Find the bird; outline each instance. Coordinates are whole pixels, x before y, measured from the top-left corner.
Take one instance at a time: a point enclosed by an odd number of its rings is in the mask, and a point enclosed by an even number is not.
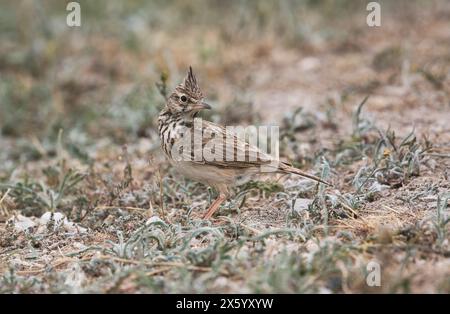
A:
[[[191,65],[185,78],[168,96],[164,107],[161,111],[158,118],[158,128],[161,144],[161,148],[171,165],[180,173],[189,178],[211,187],[218,192],[218,196],[211,204],[202,218],[206,220],[211,218],[223,202],[231,197],[231,188],[244,182],[256,174],[261,173],[262,167],[269,168],[273,173],[294,174],[305,177],[326,185],[331,185],[320,178],[302,171],[285,162],[281,162],[254,145],[249,144],[245,139],[229,132],[226,127],[215,123],[197,118],[200,111],[213,109],[205,100]],[[216,143],[212,141],[226,138],[232,140],[223,142],[231,147],[231,159],[226,156],[226,144],[210,145]],[[208,156],[200,154],[207,146],[213,146],[212,153],[224,158],[207,158]],[[195,135],[200,135],[196,145]],[[238,156],[245,156],[245,158],[235,158]]]

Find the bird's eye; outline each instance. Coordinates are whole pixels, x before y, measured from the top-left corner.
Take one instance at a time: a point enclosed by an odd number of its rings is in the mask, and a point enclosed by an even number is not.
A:
[[[182,102],[186,102],[187,101],[187,97],[183,95],[183,96],[180,97],[180,99]]]

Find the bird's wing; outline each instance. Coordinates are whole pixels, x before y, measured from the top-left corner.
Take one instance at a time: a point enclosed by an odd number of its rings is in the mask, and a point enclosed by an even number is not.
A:
[[[248,144],[245,139],[238,137],[222,126],[208,121],[202,121],[202,124],[194,123],[193,130],[198,134],[202,134],[201,142],[202,158],[193,158],[193,162],[203,164],[224,168],[244,169],[247,168],[258,167],[269,164],[275,159],[268,154],[261,151],[258,147]],[[193,148],[191,155],[195,154],[196,147]],[[197,151],[200,149],[200,145],[198,145]]]
[[[280,162],[268,154],[262,151],[257,147],[246,142],[245,138],[243,139],[230,132],[224,127],[208,121],[202,121],[202,123],[194,123],[192,130],[194,134],[190,152],[183,152],[185,158],[188,157],[192,163],[207,165],[225,169],[240,170],[244,172],[251,168],[258,168],[265,167],[265,172],[276,172],[293,173],[329,185],[329,183],[315,176],[311,175],[291,166],[290,164],[284,162]],[[196,133],[202,136],[196,146]]]

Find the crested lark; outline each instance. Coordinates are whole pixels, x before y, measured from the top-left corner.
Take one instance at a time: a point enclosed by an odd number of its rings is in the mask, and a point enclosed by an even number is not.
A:
[[[198,112],[205,109],[212,109],[209,105],[203,102],[204,98],[191,67],[189,71],[182,84],[178,85],[168,98],[166,105],[159,115],[158,122],[162,149],[172,165],[185,176],[213,187],[219,194],[218,198],[212,203],[203,218],[206,219],[210,218],[223,202],[230,196],[229,187],[235,185],[239,180],[261,172],[261,167],[273,167],[272,172],[281,173],[293,173],[329,185],[319,178],[301,171],[284,162],[275,161],[273,157],[232,134],[225,127],[203,120],[199,126],[194,119]],[[231,150],[232,158],[225,157],[226,151],[224,144],[216,145],[214,149],[222,158],[207,158],[201,154],[197,157],[197,152],[201,151],[210,144],[212,139],[220,139],[231,138],[231,143],[227,140],[226,145],[231,144]],[[200,132],[200,146],[195,144],[195,132]],[[245,156],[244,160],[235,157],[238,156]],[[253,160],[250,156],[256,156]]]

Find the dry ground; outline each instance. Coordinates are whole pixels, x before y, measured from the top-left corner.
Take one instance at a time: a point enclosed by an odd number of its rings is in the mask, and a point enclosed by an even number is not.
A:
[[[165,5],[147,4],[137,1],[127,6],[109,1],[94,5],[81,1],[85,16],[81,29],[67,29],[63,6],[51,1],[44,7],[25,1],[12,5],[3,4],[0,55],[0,292],[128,292],[208,292],[329,293],[382,292],[450,292],[449,201],[450,189],[450,6],[444,1],[383,2],[382,28],[368,28],[364,3],[319,1],[317,5],[285,1],[278,4],[243,4],[235,2],[225,9],[220,2],[209,2],[210,17],[203,17],[200,5],[175,2]],[[214,110],[204,117],[229,125],[267,124],[280,125],[281,157],[332,182],[334,187],[323,187],[294,176],[269,177],[236,189],[236,196],[223,206],[213,221],[201,221],[191,214],[204,211],[215,193],[174,173],[161,155],[155,125],[157,114],[164,101],[154,83],[171,88],[180,81],[188,65],[192,65]],[[377,261],[381,268],[381,287],[370,287],[366,283],[368,261]],[[39,219],[47,211],[63,213],[74,225]]]

